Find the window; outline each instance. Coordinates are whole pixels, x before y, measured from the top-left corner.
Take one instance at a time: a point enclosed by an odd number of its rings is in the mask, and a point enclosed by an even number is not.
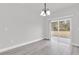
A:
[[[51,31],[53,36],[66,37],[70,37],[70,20],[68,19],[64,19],[62,20],[58,20],[51,22]]]
[[[58,22],[52,22],[52,31],[58,31]]]

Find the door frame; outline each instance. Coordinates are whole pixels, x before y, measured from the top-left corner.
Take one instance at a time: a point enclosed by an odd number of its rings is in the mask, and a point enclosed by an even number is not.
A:
[[[52,35],[51,30],[51,22],[62,21],[64,20],[62,19],[68,20],[66,19],[70,20],[70,31],[71,35],[70,38],[72,38],[72,16],[74,15],[68,15],[70,16],[66,16],[55,18],[52,19],[54,20],[50,20],[49,23],[49,37],[50,35],[49,39],[51,39]]]

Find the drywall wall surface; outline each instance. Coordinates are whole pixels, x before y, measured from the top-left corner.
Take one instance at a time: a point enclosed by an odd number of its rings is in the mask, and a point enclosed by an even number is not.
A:
[[[76,45],[74,44],[79,45],[79,6],[75,8],[77,9],[75,10],[77,10],[74,15],[72,22],[72,44]]]
[[[27,4],[29,3],[1,3],[0,6],[0,49],[2,49],[10,47],[24,43],[28,43],[27,42],[42,38],[42,19],[40,15],[41,8],[42,8],[41,4],[39,4],[35,3],[37,4],[33,3],[35,4],[31,3]]]

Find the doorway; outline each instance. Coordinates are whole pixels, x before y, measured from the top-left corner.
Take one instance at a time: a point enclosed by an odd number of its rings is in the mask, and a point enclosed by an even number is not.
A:
[[[71,18],[60,18],[62,19],[57,19],[56,21],[56,19],[50,22],[51,24],[50,28],[51,26],[51,40],[55,40],[59,42],[65,43],[66,44],[70,44],[71,42]]]

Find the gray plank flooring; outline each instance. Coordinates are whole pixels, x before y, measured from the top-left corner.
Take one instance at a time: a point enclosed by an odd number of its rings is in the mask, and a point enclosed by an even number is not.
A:
[[[57,41],[49,40],[40,40],[40,41],[30,44],[20,47],[10,50],[6,51],[7,52],[0,53],[0,55],[66,55],[79,54],[79,48],[77,47],[72,47],[69,45],[61,43],[62,42],[58,43]],[[77,49],[74,49],[75,48]],[[76,51],[75,52],[75,50],[76,50]]]

